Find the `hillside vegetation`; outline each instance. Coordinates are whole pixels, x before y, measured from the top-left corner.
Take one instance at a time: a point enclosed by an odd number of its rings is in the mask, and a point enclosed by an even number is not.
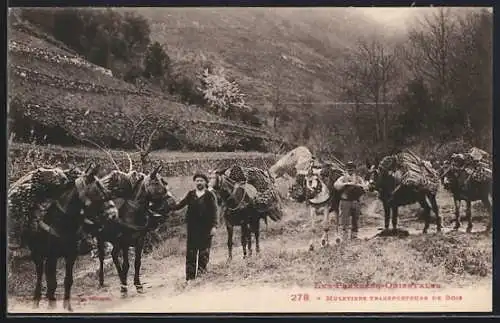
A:
[[[151,120],[142,130],[144,138],[159,123],[161,129],[152,136],[151,149],[205,151],[277,151],[295,145],[307,145],[317,156],[333,154],[339,158],[361,160],[368,156],[388,154],[395,150],[424,143],[434,147],[458,140],[491,151],[492,83],[492,13],[485,9],[431,8],[410,20],[403,33],[389,35],[375,22],[362,15],[362,11],[346,8],[177,8],[55,9],[25,9],[20,17],[39,30],[30,38],[22,34],[13,37],[9,48],[13,58],[11,87],[18,97],[11,95],[13,116],[19,116],[22,122],[15,132],[26,141],[28,129],[51,125],[51,135],[46,141],[63,145],[55,139],[81,143],[80,137],[90,136],[105,145],[117,148],[134,148],[131,135],[138,119],[149,116]],[[31,123],[26,126],[25,111],[29,111]],[[23,46],[22,39],[28,39],[31,45]],[[56,52],[72,53],[65,56],[57,56]],[[58,106],[70,106],[69,111]]]
[[[165,94],[148,87],[141,88],[112,76],[111,71],[91,63],[82,58],[48,35],[44,34],[28,23],[20,20],[12,21],[9,30],[9,105],[10,129],[17,139],[25,141],[35,136],[38,141],[64,145],[87,144],[85,140],[91,140],[105,146],[117,148],[134,148],[134,144],[130,135],[136,123],[147,114],[161,120],[160,130],[154,140],[152,149],[167,148],[177,150],[225,151],[240,150],[268,150],[270,143],[277,141],[269,132],[252,126],[242,125],[212,114],[200,108],[183,104],[169,99]]]
[[[312,95],[315,101],[335,101],[337,97],[338,87],[333,80],[333,74],[336,70],[334,63],[360,36],[376,26],[374,22],[355,12],[346,8],[164,8],[160,10],[152,8],[138,8],[133,10],[147,18],[151,21],[151,37],[166,45],[167,50],[180,69],[185,65],[202,65],[207,60],[222,65],[239,82],[244,92],[248,94],[248,101],[259,109],[269,112],[273,105],[274,97],[273,90],[279,83],[284,101],[299,103],[289,108],[300,108],[305,98]]]

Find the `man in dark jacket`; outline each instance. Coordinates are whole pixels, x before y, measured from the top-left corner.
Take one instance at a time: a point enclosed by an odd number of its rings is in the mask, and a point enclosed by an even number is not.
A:
[[[188,207],[186,215],[187,225],[187,241],[186,264],[186,282],[196,278],[197,274],[206,272],[209,258],[212,236],[215,235],[217,224],[217,209],[215,197],[207,189],[208,179],[206,175],[202,173],[196,173],[193,177],[196,187],[194,190],[189,191],[183,199],[173,207],[174,210],[180,210],[186,206]]]

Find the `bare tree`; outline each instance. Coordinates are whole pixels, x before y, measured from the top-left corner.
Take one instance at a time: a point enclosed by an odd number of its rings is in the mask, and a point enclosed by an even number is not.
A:
[[[388,136],[388,129],[389,107],[386,102],[391,94],[398,74],[396,48],[389,46],[382,41],[376,38],[368,40],[359,40],[355,48],[351,49],[345,56],[340,71],[340,88],[345,97],[355,102],[356,113],[359,113],[359,106],[365,102],[370,101],[374,103],[375,121],[376,130],[375,137],[376,141],[386,140]]]
[[[155,138],[158,134],[161,129],[163,124],[161,118],[156,116],[152,113],[148,113],[135,123],[133,119],[129,119],[133,122],[133,130],[131,135],[129,139],[129,142],[134,145],[138,152],[140,156],[141,166],[142,171],[144,171],[149,161],[149,156],[151,152],[152,148],[152,144]]]
[[[493,15],[484,10],[482,11],[470,11],[465,15],[457,19],[457,31],[455,37],[453,56],[450,63],[454,66],[451,71],[450,89],[453,95],[455,105],[464,119],[465,131],[468,140],[474,141],[484,139],[483,143],[475,142],[476,145],[483,145],[491,139],[491,128],[490,124],[492,116],[493,90],[492,82],[493,76],[492,60],[493,44],[492,34],[493,28]]]
[[[272,86],[273,88],[273,130],[277,132],[278,122],[283,111],[283,108],[281,100],[281,90],[283,79],[282,80],[283,72],[283,59],[281,53],[278,52],[275,61],[273,69],[274,69],[273,82]]]
[[[424,17],[418,24],[409,31],[408,42],[404,49],[406,65],[410,72],[416,78],[422,77],[430,87],[435,90],[434,94],[438,102],[444,103],[449,95],[450,83],[452,76],[451,60],[453,55],[453,40],[456,33],[456,18],[449,8],[439,8],[435,13]]]

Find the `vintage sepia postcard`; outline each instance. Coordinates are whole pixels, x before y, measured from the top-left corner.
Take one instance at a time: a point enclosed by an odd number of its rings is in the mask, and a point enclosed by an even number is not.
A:
[[[8,195],[7,310],[9,314],[100,313],[312,313],[492,312],[492,210],[493,8],[484,7],[321,7],[209,7],[31,8],[9,8],[8,16]]]

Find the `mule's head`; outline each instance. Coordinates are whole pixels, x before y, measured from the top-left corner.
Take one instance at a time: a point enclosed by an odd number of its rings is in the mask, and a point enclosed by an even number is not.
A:
[[[147,176],[140,172],[135,171],[125,172],[118,170],[114,170],[101,179],[101,180],[106,190],[110,192],[112,198],[129,198],[138,184],[140,182]]]
[[[319,176],[313,173],[308,176],[306,176],[306,198],[310,198],[314,197],[321,191],[322,187],[321,188],[322,185],[320,181]]]
[[[160,165],[145,177],[143,183],[147,201],[149,204],[149,208],[151,211],[149,222],[152,223],[156,223],[164,215],[168,214],[172,209],[176,203],[167,181],[160,173],[162,166]]]
[[[371,193],[380,189],[384,186],[384,182],[388,177],[389,171],[386,166],[390,161],[386,159],[382,159],[379,163],[376,159],[374,163],[367,161],[366,165],[367,169],[364,179],[368,182],[368,189]]]
[[[114,219],[118,217],[118,210],[112,199],[110,192],[96,175],[98,171],[98,167],[92,164],[87,169],[87,170],[74,178],[74,185],[76,189],[78,197],[84,206],[82,212],[88,220],[98,220],[102,217],[109,219]],[[70,173],[74,176],[79,172],[76,168],[68,171]]]
[[[208,186],[217,191],[221,191],[222,190],[225,183],[224,184],[224,179],[227,177],[226,174],[229,169],[230,168],[227,168],[223,169],[215,169],[208,172],[208,177],[209,181]]]
[[[445,165],[440,171],[439,177],[445,189],[449,190],[453,189],[453,187],[457,188],[460,184],[458,183],[461,181],[465,182],[467,175],[462,162],[454,160],[449,160],[451,161],[447,161]]]
[[[300,203],[304,202],[306,199],[306,175],[302,174],[298,174],[295,178],[295,182],[290,186],[289,191],[289,198],[293,200]]]
[[[159,165],[150,173],[144,178],[144,188],[149,200],[155,200],[162,199],[169,194],[168,182],[162,177],[160,172],[163,166]]]

